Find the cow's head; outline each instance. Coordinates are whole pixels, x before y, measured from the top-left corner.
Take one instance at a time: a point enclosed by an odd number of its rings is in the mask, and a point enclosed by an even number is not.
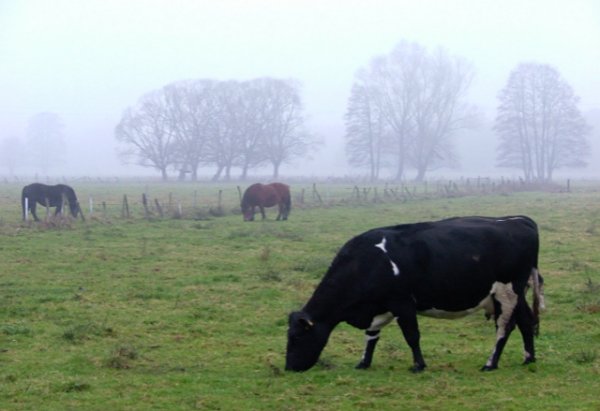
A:
[[[291,313],[289,317],[288,339],[286,355],[286,362],[285,369],[291,371],[305,371],[311,368],[317,362],[320,355],[328,340],[332,327],[327,324],[320,322],[314,322],[307,313],[301,311]]]

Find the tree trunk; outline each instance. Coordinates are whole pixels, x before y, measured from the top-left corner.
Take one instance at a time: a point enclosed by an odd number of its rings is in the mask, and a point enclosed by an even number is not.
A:
[[[222,173],[224,167],[222,165],[218,165],[217,167],[217,171],[216,172],[213,176],[211,180],[214,182],[219,180]]]
[[[275,163],[274,161],[273,166],[273,178],[275,179],[279,178],[279,171],[280,163]]]

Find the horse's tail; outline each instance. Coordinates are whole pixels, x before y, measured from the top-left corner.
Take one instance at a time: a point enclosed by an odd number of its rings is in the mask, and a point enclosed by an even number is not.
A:
[[[26,220],[27,212],[28,212],[27,207],[31,205],[30,204],[26,205],[27,192],[26,188],[28,187],[24,187],[22,191],[21,197],[22,213],[22,218],[24,222]]]

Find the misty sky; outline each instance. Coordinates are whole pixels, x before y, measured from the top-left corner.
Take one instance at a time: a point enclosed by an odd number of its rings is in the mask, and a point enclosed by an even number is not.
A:
[[[264,76],[299,79],[302,85],[302,92],[309,128],[325,141],[320,154],[316,155],[309,173],[319,169],[325,173],[345,173],[343,149],[343,116],[355,73],[375,56],[388,53],[401,40],[415,41],[431,49],[442,45],[450,54],[462,56],[475,66],[476,76],[471,88],[470,101],[480,106],[490,121],[494,118],[497,92],[505,85],[510,71],[521,61],[545,63],[555,66],[581,98],[580,108],[584,113],[600,107],[600,1],[596,0],[502,0],[439,0],[374,0],[362,1],[344,0],[294,1],[272,0],[194,0],[0,0],[0,138],[17,137],[24,139],[28,119],[37,112],[50,111],[59,114],[66,126],[67,164],[50,172],[83,176],[149,173],[142,168],[121,165],[117,157],[113,131],[125,108],[134,104],[145,93],[178,80],[200,78],[244,80]],[[477,162],[490,166],[494,158],[495,140],[482,141],[473,132],[459,145],[464,171],[472,173]],[[600,157],[598,141],[592,141],[595,152]],[[7,172],[0,164],[0,174]]]

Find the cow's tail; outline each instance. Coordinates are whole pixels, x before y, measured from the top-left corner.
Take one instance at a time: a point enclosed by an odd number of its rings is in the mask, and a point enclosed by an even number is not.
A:
[[[532,309],[534,318],[534,332],[537,337],[539,334],[539,317],[540,309],[544,308],[543,296],[542,291],[541,280],[540,282],[541,277],[537,268],[533,267],[531,273],[530,278],[531,286],[533,293],[533,305]]]

